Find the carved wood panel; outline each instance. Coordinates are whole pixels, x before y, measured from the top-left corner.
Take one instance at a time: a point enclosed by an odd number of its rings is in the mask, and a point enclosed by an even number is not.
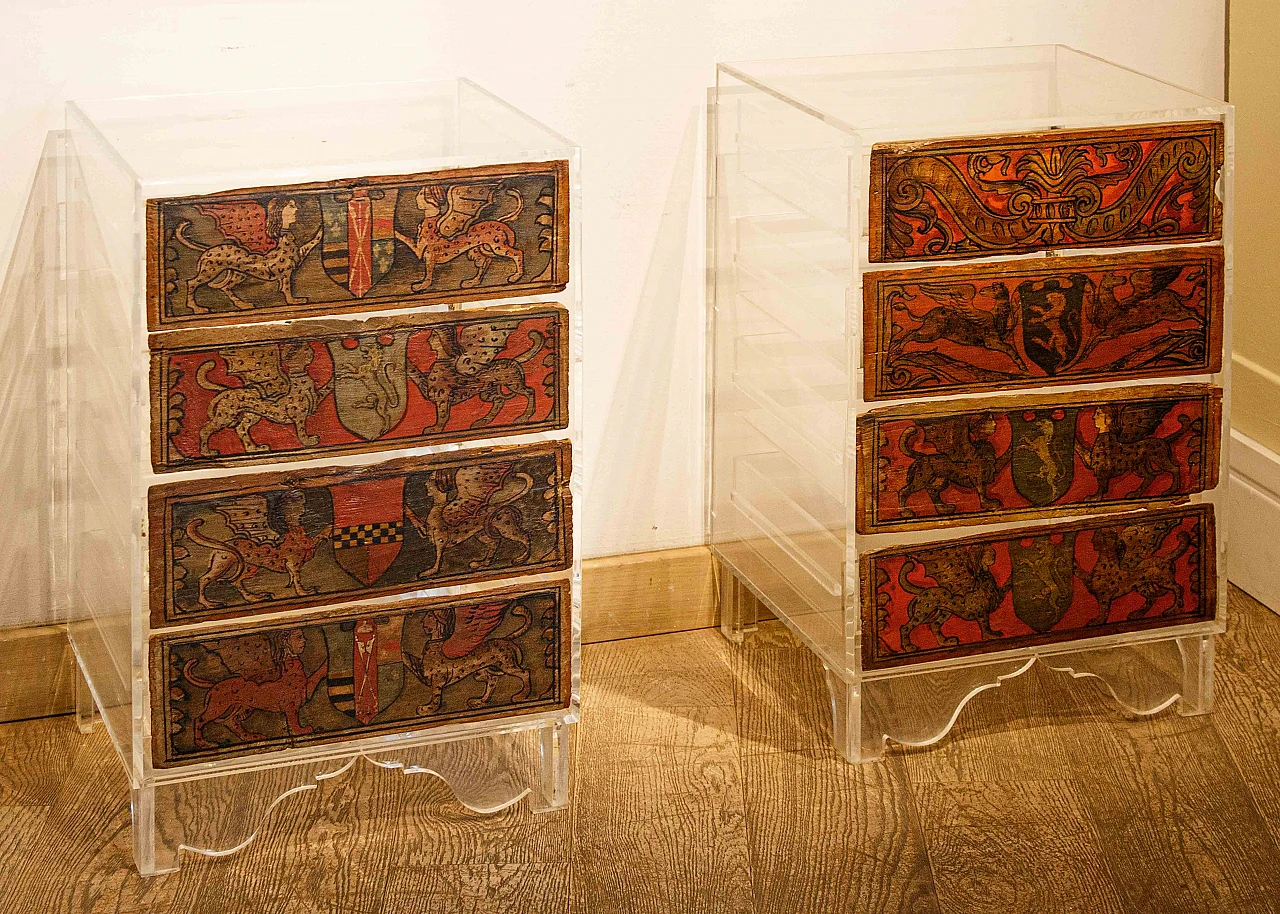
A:
[[[1221,235],[1222,210],[1214,189],[1223,161],[1223,130],[1220,121],[1205,121],[921,141],[874,145],[871,157],[870,261],[879,262],[938,260],[1052,249],[1217,240]]]
[[[568,707],[571,693],[570,589],[567,582],[552,582],[481,592],[458,598],[413,600],[382,607],[166,635],[152,640],[150,652],[153,764],[164,767],[480,720],[489,720]]]
[[[151,368],[152,464],[160,471],[308,458],[567,428],[568,422],[569,331],[567,310],[553,304],[487,308],[472,312],[378,318],[365,321],[306,321],[265,330],[257,327],[186,331],[154,337]]]
[[[147,200],[148,323],[150,330],[283,319],[322,313],[345,313],[548,293],[563,290],[568,282],[569,210],[568,162],[560,160],[392,176],[365,177],[290,185],[240,189],[199,196]]]
[[[348,600],[566,569],[571,563],[572,528],[570,443],[561,441],[403,458],[367,467],[268,473],[181,482],[151,487],[149,492],[151,627],[323,605]]]
[[[864,396],[869,400],[936,395],[945,393],[1217,372],[1222,368],[1223,252],[1218,247],[1198,248],[1093,257],[1071,257],[875,272],[864,275]]]
[[[863,668],[872,669],[1211,620],[1216,612],[1216,552],[1213,509],[1208,504],[1108,518],[1041,526],[941,542],[887,548],[862,556]]]
[[[857,531],[866,533],[1097,513],[1174,500],[1214,488],[1219,480],[1222,391],[1201,385],[1122,389],[1054,396],[1033,395],[985,400],[957,400],[876,410],[857,418],[859,463]]]

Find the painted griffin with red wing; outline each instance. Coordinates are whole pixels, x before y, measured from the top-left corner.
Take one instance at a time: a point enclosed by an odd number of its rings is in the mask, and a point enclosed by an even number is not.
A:
[[[469,699],[468,706],[472,708],[482,707],[490,701],[496,686],[503,676],[512,676],[522,684],[510,701],[517,702],[527,700],[531,689],[530,672],[524,668],[522,653],[515,641],[529,629],[532,620],[524,606],[518,600],[507,603],[484,603],[461,607],[452,611],[438,610],[425,613],[422,622],[426,641],[420,658],[405,651],[404,661],[417,678],[430,690],[428,702],[416,710],[421,715],[435,713],[440,709],[444,688],[471,676],[484,683],[485,690],[482,696]],[[509,613],[521,620],[519,627],[507,637],[489,638]]]
[[[191,223],[183,220],[174,230],[172,239],[200,254],[195,274],[186,281],[185,303],[188,310],[196,314],[208,313],[209,308],[196,302],[195,291],[203,285],[224,293],[237,310],[253,310],[255,305],[237,295],[234,290],[247,278],[276,284],[288,304],[305,304],[307,299],[294,294],[293,284],[296,271],[322,238],[322,229],[318,228],[312,238],[300,245],[291,230],[297,219],[298,205],[293,199],[276,197],[269,200],[265,208],[255,200],[224,203],[196,204],[197,211],[213,219],[226,241],[206,246],[192,240],[186,235]]]

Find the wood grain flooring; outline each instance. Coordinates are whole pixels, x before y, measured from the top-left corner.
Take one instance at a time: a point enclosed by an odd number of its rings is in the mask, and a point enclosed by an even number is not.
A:
[[[1096,912],[1107,914],[1280,911],[1280,618],[1233,590],[1230,630],[1217,644],[1217,709],[1208,717],[1125,719],[1092,684],[1038,669],[972,701],[945,742],[925,750],[892,749],[881,763],[852,767],[834,757],[821,668],[776,622],[766,623],[739,648],[708,630],[589,645],[583,651],[584,721],[575,729],[570,808],[536,816],[523,804],[486,818],[462,810],[435,778],[411,778],[365,765],[288,801],[246,851],[221,861],[184,855],[178,874],[143,881],[131,869],[127,783],[102,731],[81,737],[68,716],[0,725],[0,912],[138,912],[210,914],[439,914],[589,912],[758,912],[911,912],[917,914]]]

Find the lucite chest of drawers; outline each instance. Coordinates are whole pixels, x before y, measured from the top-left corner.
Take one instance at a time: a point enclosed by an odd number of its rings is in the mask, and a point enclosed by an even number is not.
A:
[[[851,761],[876,758],[888,740],[920,746],[943,737],[969,698],[1042,660],[1054,669],[1101,677],[1130,711],[1207,711],[1212,701],[1212,651],[1225,606],[1224,432],[1227,426],[1230,328],[1231,107],[1067,48],[1045,47],[721,64],[711,118],[710,520],[712,547],[720,566],[723,630],[739,640],[763,603],[823,660],[832,697],[836,748]]]
[[[68,506],[65,536],[70,631],[82,676],[82,719],[101,715],[133,783],[135,861],[144,874],[177,868],[179,848],[216,854],[246,844],[281,799],[366,758],[378,766],[438,774],[474,810],[495,810],[530,793],[536,809],[566,802],[567,724],[576,719],[580,564],[573,520],[579,497],[579,299],[576,244],[577,147],[464,79],[450,82],[78,103],[68,106],[67,224]],[[226,816],[199,814],[211,797]]]

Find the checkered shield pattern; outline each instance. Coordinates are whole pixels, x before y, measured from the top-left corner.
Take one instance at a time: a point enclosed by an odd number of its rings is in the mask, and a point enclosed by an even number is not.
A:
[[[391,521],[389,522],[368,523],[335,528],[332,541],[335,550],[367,546],[403,543],[403,521]]]

